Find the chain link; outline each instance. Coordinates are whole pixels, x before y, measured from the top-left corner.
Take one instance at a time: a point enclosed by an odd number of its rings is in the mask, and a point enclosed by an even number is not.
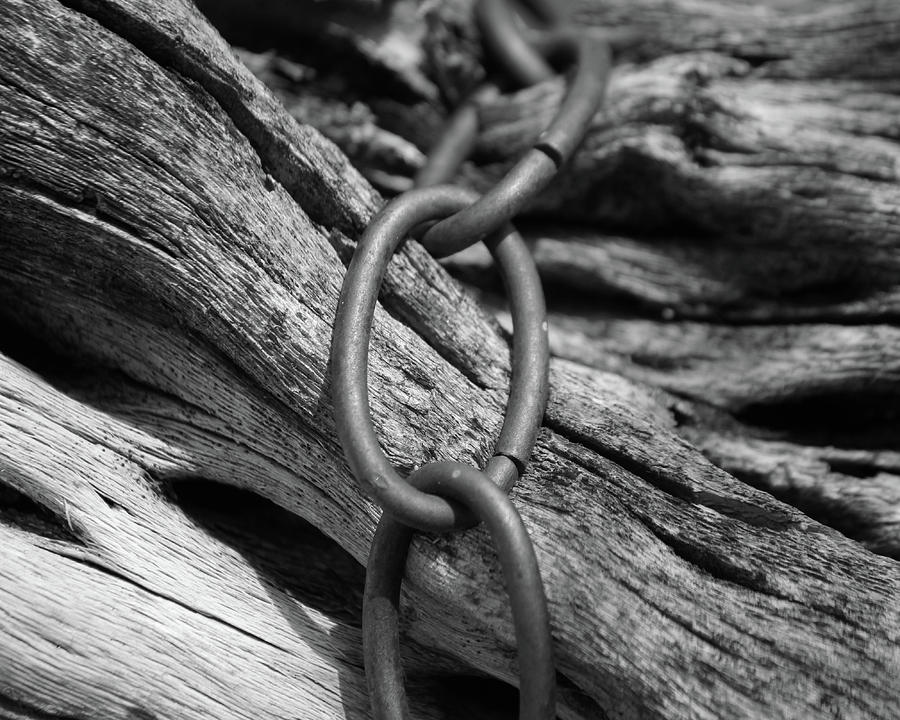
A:
[[[504,491],[492,483],[477,469],[458,463],[429,463],[413,473],[408,480],[422,490],[452,497],[468,506],[488,528],[499,557],[508,594],[517,642],[520,679],[520,720],[550,720],[555,717],[555,676],[549,620],[539,569],[530,538],[515,507]],[[398,642],[398,624],[400,587],[412,531],[385,513],[377,528],[367,569],[363,616],[364,657],[374,718],[378,720],[394,720],[408,717]]]
[[[361,485],[396,519],[418,530],[446,532],[474,525],[473,517],[442,498],[417,490],[399,476],[381,449],[375,433],[368,402],[367,361],[371,325],[380,286],[392,253],[412,228],[428,220],[446,216],[470,205],[477,196],[469,191],[451,186],[415,189],[393,200],[373,219],[360,240],[344,280],[332,338],[332,367],[335,425],[350,468]],[[485,469],[492,480],[510,488],[529,457],[542,418],[547,394],[548,343],[545,305],[541,284],[529,252],[518,234],[508,225],[485,240],[504,277],[510,300],[514,329],[511,388],[504,423],[495,448],[495,456],[510,458],[514,467],[496,460]]]
[[[555,716],[555,674],[546,600],[534,549],[520,517],[507,494],[524,471],[534,445],[547,401],[549,356],[544,296],[532,257],[509,221],[543,190],[578,146],[603,98],[611,60],[607,43],[569,29],[553,0],[528,0],[529,8],[546,27],[524,35],[508,0],[479,0],[475,16],[486,45],[517,84],[527,85],[549,79],[554,73],[549,61],[560,59],[577,66],[569,88],[551,124],[506,176],[483,196],[446,185],[475,146],[479,122],[479,106],[500,92],[493,83],[482,86],[453,114],[442,137],[415,180],[416,188],[389,202],[364,231],[344,279],[332,338],[331,359],[335,423],[347,462],[362,488],[384,508],[369,555],[363,613],[364,658],[375,719],[393,720],[409,717],[399,656],[398,616],[400,587],[413,529],[445,533],[483,523],[488,527],[503,569],[519,650],[520,688],[520,720],[549,720]],[[368,403],[367,360],[373,314],[386,267],[400,242],[418,228],[421,243],[436,257],[447,256],[481,240],[488,246],[505,280],[513,319],[512,373],[505,418],[494,452],[483,471],[455,462],[426,463],[404,480],[393,467],[378,444]]]

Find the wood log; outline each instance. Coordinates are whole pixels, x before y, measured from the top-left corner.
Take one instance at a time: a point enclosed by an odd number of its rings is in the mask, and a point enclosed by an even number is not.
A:
[[[601,3],[579,0],[573,3],[576,21],[595,26],[608,26],[627,31],[638,40],[632,52],[639,57],[647,58],[688,51],[711,50],[748,61],[764,76],[775,77],[896,79],[897,43],[900,34],[900,11],[895,4],[873,0],[841,3],[806,0],[768,0],[764,2],[735,3],[641,0],[633,3],[622,0]]]
[[[711,51],[666,55],[646,64],[622,63],[613,71],[607,103],[568,171],[531,210],[548,223],[534,231],[538,259],[550,281],[561,279],[591,293],[624,295],[652,308],[699,319],[735,322],[779,322],[892,320],[897,316],[896,261],[890,239],[896,232],[898,162],[897,83],[892,77],[863,80],[835,75],[826,78],[772,79],[745,60]],[[383,190],[404,190],[441,127],[432,115],[441,111],[423,98],[404,125],[377,94],[354,101],[353,112],[337,101],[323,102],[318,83],[290,80],[303,71],[283,58],[262,58],[253,67],[301,120],[314,122],[351,154]],[[546,126],[564,90],[564,80],[558,79],[483,103],[479,156],[465,167],[459,180],[480,191],[489,187]],[[888,22],[873,26],[873,45],[889,44],[897,26]],[[864,14],[871,4],[862,3],[849,14]]]
[[[813,66],[798,54],[788,78],[772,78],[779,64],[754,64],[732,46],[733,55],[694,52],[616,67],[606,108],[561,186],[561,195],[545,194],[538,221],[522,225],[543,277],[562,307],[551,324],[554,351],[561,356],[620,373],[690,399],[690,414],[720,437],[722,413],[698,412],[697,403],[722,409],[757,428],[728,421],[728,440],[702,441],[685,422],[678,431],[722,466],[887,555],[898,555],[896,480],[882,459],[891,456],[897,404],[892,369],[896,287],[894,252],[897,160],[896,83],[886,76],[852,80],[838,70],[824,79],[820,68],[808,78],[795,68]],[[423,155],[413,142],[392,133],[391,117],[379,118],[380,98],[371,96],[353,120],[336,102],[322,103],[316,82],[294,81],[302,72],[286,57],[245,55],[257,75],[277,92],[296,117],[314,122],[356,159],[368,177],[385,190],[406,188]],[[563,90],[552,81],[512,96],[503,96],[482,108],[481,158],[459,178],[481,189],[488,187],[547,122]],[[488,253],[477,246],[445,263],[458,276],[486,288],[497,284]],[[807,6],[792,9],[771,5],[749,11],[712,7],[705,16],[713,28],[723,14],[785,18],[796,12],[788,26],[817,25]],[[881,11],[870,5],[839,5],[815,16],[863,17]],[[691,25],[690,8],[671,3],[658,11],[669,19]],[[890,22],[871,25],[875,47],[889,43],[895,28]],[[764,452],[760,431],[805,459],[788,463],[782,448]],[[638,2],[623,23],[642,23],[656,11]],[[606,3],[594,13],[610,13]]]
[[[176,0],[151,5],[138,0],[1,1],[0,24],[0,326],[4,327],[0,382],[0,444],[2,553],[1,710],[12,717],[357,717],[365,714],[358,654],[358,606],[333,589],[359,592],[359,570],[347,565],[327,581],[283,514],[284,533],[239,520],[243,499],[226,506],[223,530],[213,530],[206,498],[222,483],[259,496],[311,523],[363,563],[379,510],[354,486],[335,437],[328,380],[328,345],[344,264],[378,197],[335,146],[291,117],[237,60],[192,6]],[[559,357],[551,363],[551,400],[532,463],[513,495],[534,540],[548,592],[559,670],[561,717],[895,717],[900,709],[899,566],[725,471],[678,433],[687,407],[660,380]],[[501,423],[508,375],[508,339],[495,319],[416,244],[408,241],[392,264],[376,318],[371,350],[371,404],[384,450],[402,473],[432,459],[484,462]],[[514,640],[499,575],[486,534],[479,529],[459,536],[417,538],[408,563],[403,641],[412,678],[438,673],[515,680]],[[677,156],[660,186],[690,178],[706,191],[711,210],[697,222],[715,230],[738,210],[736,190],[774,175],[719,172],[716,166],[690,165]],[[859,237],[890,227],[891,183],[839,175],[823,192],[848,191],[847,218],[881,207]],[[612,178],[596,163],[590,137],[566,182],[539,211],[557,214]],[[511,705],[463,707],[446,681],[421,682],[413,712],[439,718],[449,694],[451,716],[501,717]],[[795,228],[816,215],[796,198],[784,204],[785,223]],[[554,81],[503,103],[545,98],[549,109],[561,86]],[[638,119],[621,119],[644,141],[653,138]],[[476,185],[497,169],[471,167],[469,178]],[[829,251],[850,246],[833,228]],[[782,170],[783,188],[806,181]],[[776,197],[767,185],[744,199]],[[604,221],[603,210],[582,213],[583,221]],[[629,157],[613,137],[609,156]],[[692,387],[689,372],[669,381]],[[877,245],[890,254],[890,233]],[[637,205],[623,216],[639,221]],[[796,240],[808,248],[813,231]],[[344,558],[331,547],[321,557]]]
[[[218,481],[233,474],[262,483],[284,472],[261,455],[222,442],[220,428],[191,421],[197,409],[118,377],[102,377],[91,389],[106,400],[95,404],[62,392],[6,357],[1,361],[4,482],[26,490],[28,497],[6,498],[2,528],[4,553],[0,574],[5,621],[0,656],[4,683],[0,711],[35,717],[107,716],[114,717],[242,717],[254,712],[270,717],[295,717],[299,708],[312,717],[368,717],[368,703],[362,674],[359,621],[363,571],[347,554],[322,541],[297,519],[247,494],[224,493],[211,483],[166,482],[168,477],[202,477]],[[407,654],[416,714],[425,717],[480,716],[484,708],[457,703],[441,709],[434,702],[444,694],[429,678],[460,667],[425,649]]]
[[[717,326],[692,322],[606,317],[593,310],[577,313],[570,309],[550,313],[550,346],[555,356],[622,375],[670,392],[668,402],[677,414],[677,432],[727,472],[770,493],[881,554],[900,558],[900,505],[897,454],[893,448],[894,366],[891,350],[897,341],[895,327],[885,325],[857,326],[819,325]],[[487,307],[493,307],[503,326],[511,329],[511,321],[498,297],[481,291],[480,296]]]

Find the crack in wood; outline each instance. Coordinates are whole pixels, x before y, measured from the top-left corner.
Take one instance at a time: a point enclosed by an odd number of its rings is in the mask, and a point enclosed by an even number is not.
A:
[[[291,652],[288,648],[281,646],[271,640],[237,625],[219,616],[196,607],[170,594],[164,593],[137,579],[124,569],[117,568],[105,559],[89,550],[85,551],[66,548],[53,544],[44,548],[59,556],[87,566],[133,586],[153,597],[166,601],[206,619],[216,622],[229,629],[251,639],[281,652],[287,653]]]
[[[787,512],[779,512],[771,508],[764,508],[741,499],[690,487],[654,468],[631,457],[626,453],[605,445],[602,438],[587,436],[545,419],[545,426],[574,444],[591,448],[596,453],[674,499],[691,504],[705,507],[721,515],[753,526],[776,531],[785,531],[798,528],[798,521]],[[580,464],[579,457],[567,456],[572,461]],[[594,468],[583,466],[594,473]]]
[[[92,20],[134,47],[162,68],[195,82],[214,100],[255,150],[265,170],[292,194],[316,223],[326,227],[335,227],[355,236],[363,227],[362,215],[352,215],[346,204],[335,200],[339,197],[346,199],[346,194],[333,192],[334,178],[327,172],[339,166],[341,174],[349,171],[348,165],[321,143],[320,157],[325,161],[323,169],[310,164],[302,168],[295,163],[296,149],[286,137],[301,129],[270,96],[260,97],[256,87],[248,93],[242,92],[248,83],[249,72],[244,70],[243,75],[229,78],[215,74],[216,70],[207,65],[203,52],[187,43],[177,44],[157,26],[141,16],[141,9],[133,8],[130,14],[115,0],[59,0],[62,5]],[[198,11],[183,4],[179,9],[185,14],[186,26],[190,26]],[[362,201],[363,215],[374,206],[375,196],[370,192]],[[305,149],[312,150],[318,138],[306,135]],[[263,119],[267,113],[273,125],[267,127]]]

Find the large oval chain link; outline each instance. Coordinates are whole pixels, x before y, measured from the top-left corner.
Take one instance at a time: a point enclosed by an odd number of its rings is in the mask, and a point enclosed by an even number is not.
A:
[[[520,213],[552,180],[580,143],[604,97],[611,63],[610,49],[607,41],[579,33],[571,28],[560,26],[538,33],[525,45],[532,57],[561,56],[575,65],[575,72],[566,94],[551,123],[538,138],[533,148],[526,152],[500,180],[473,204],[430,227],[419,240],[434,257],[445,257],[470,246]],[[431,184],[447,181],[470,152],[477,129],[477,109],[473,106],[494,90],[488,86],[474,94],[470,102],[458,111],[448,124],[448,128],[417,180]],[[495,48],[509,50],[512,37],[524,42],[514,26],[512,14],[504,0],[483,0],[477,7],[504,8],[503,12],[479,13],[483,31],[493,42]],[[515,59],[502,54],[503,61],[515,68]]]
[[[413,190],[392,201],[373,219],[360,240],[343,283],[332,340],[332,366],[334,414],[337,432],[352,472],[364,489],[398,520],[418,530],[445,532],[474,525],[473,517],[441,497],[419,491],[399,476],[379,445],[372,422],[367,387],[368,349],[374,311],[382,279],[394,250],[412,228],[428,220],[443,217],[471,204],[475,196],[468,191],[448,185]],[[510,299],[514,329],[511,388],[504,423],[487,471],[494,481],[508,489],[516,481],[530,454],[543,415],[547,392],[548,347],[545,302],[535,266],[520,236],[511,227],[500,231],[486,241],[502,272]]]
[[[543,293],[533,260],[510,222],[550,181],[581,140],[603,98],[610,64],[608,43],[579,34],[566,26],[553,0],[528,0],[529,7],[548,28],[525,37],[507,0],[479,0],[475,14],[485,42],[516,82],[526,86],[553,76],[547,59],[561,57],[577,66],[570,87],[549,127],[497,185],[481,196],[451,186],[429,187],[449,180],[474,147],[478,129],[478,104],[500,92],[492,83],[482,87],[452,116],[443,136],[415,180],[417,187],[388,204],[373,220],[361,238],[346,274],[335,320],[331,357],[336,428],[349,466],[361,485],[384,509],[369,555],[363,615],[364,655],[374,717],[378,720],[400,720],[409,716],[400,663],[397,619],[400,587],[413,529],[445,532],[484,522],[498,551],[509,597],[519,651],[520,683],[520,720],[549,720],[555,716],[555,674],[546,600],[534,549],[517,510],[506,494],[524,471],[541,423],[548,391],[548,344]],[[511,306],[514,330],[510,392],[504,422],[493,454],[483,471],[457,463],[428,463],[403,480],[383,453],[375,433],[369,406],[367,379],[369,338],[377,297],[388,264],[399,243],[418,226],[437,220],[420,235],[422,244],[436,257],[447,256],[483,239],[503,274]]]

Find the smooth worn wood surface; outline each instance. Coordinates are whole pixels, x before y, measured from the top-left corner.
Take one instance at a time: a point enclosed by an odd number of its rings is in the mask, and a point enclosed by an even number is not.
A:
[[[344,266],[379,196],[335,144],[290,116],[189,3],[132,0],[0,1],[0,713],[14,717],[366,717],[367,710],[358,640],[360,569],[379,513],[350,477],[334,434],[328,373],[329,341]],[[817,127],[815,106],[841,108],[842,88],[814,71],[764,76],[721,44],[706,53],[671,57],[667,48],[616,69],[609,102],[566,175],[530,214],[544,217],[527,230],[538,251],[580,232],[586,246],[639,269],[641,257],[661,267],[657,281],[628,283],[571,250],[582,279],[562,293],[566,272],[550,285],[554,329],[550,401],[532,463],[512,495],[534,539],[548,593],[559,672],[562,718],[894,718],[900,713],[900,569],[891,556],[895,450],[889,431],[892,383],[891,262],[897,212],[892,130],[877,112],[892,105],[882,78],[851,80],[874,112],[869,130],[836,132],[831,115]],[[414,242],[407,242],[390,267],[371,342],[370,398],[381,445],[402,473],[436,458],[483,463],[500,426],[509,372],[508,341],[489,290],[480,303]],[[403,639],[416,717],[501,717],[514,714],[515,700],[498,683],[515,683],[515,651],[505,594],[487,534],[477,530],[457,536],[415,540],[405,583]],[[413,138],[379,82],[340,133],[322,123],[333,139],[353,138],[354,116],[373,130],[355,148],[409,149],[402,164],[371,163],[381,188],[401,189],[445,110],[430,92],[407,85],[410,118],[430,118]],[[481,154],[460,176],[475,188],[490,182],[554,106],[563,84],[555,80],[485,106]],[[771,272],[747,289],[739,279],[755,245],[796,258],[794,284]],[[695,288],[682,277],[683,254],[700,245],[718,248],[723,270]],[[322,84],[283,83],[278,94],[313,108],[306,120],[336,118],[340,100],[322,104]],[[816,510],[807,487],[835,500],[829,508],[863,508],[865,533]],[[455,260],[455,270],[492,288],[479,258]],[[855,398],[871,427],[836,423]],[[848,299],[832,288],[861,277],[859,296]],[[359,47],[371,25],[344,33],[349,48]],[[424,59],[426,52],[386,67],[384,78]],[[677,292],[685,301],[653,299],[654,286]]]

